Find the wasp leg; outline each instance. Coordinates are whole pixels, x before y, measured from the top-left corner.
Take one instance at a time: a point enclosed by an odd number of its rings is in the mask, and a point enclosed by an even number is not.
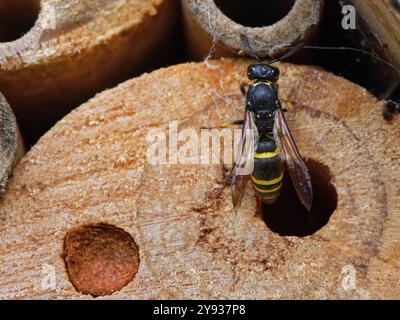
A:
[[[221,128],[226,128],[230,126],[237,125],[242,125],[244,124],[244,120],[235,120],[235,121],[224,123],[221,125]]]
[[[223,165],[224,173],[224,178],[226,179],[228,177],[228,173],[231,171],[232,167],[232,165],[228,165],[224,163]]]
[[[242,125],[244,124],[244,120],[234,120],[236,121],[226,122],[222,123],[220,126],[216,127],[202,127],[202,129],[222,129],[227,128],[231,126],[238,125]]]
[[[240,86],[240,90],[243,96],[246,97],[247,93],[247,91],[243,83],[241,83]]]
[[[392,100],[388,100],[386,104],[383,111],[383,115],[386,121],[387,119],[388,121],[392,119],[394,114],[396,113],[400,113],[400,104]]]
[[[294,108],[292,103],[290,102],[285,102],[283,110],[285,112],[293,110],[293,108]]]

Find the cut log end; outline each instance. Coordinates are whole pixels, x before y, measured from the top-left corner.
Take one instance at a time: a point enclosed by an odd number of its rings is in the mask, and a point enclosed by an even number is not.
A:
[[[67,116],[42,138],[18,167],[0,204],[0,258],[3,283],[0,287],[0,298],[88,298],[76,290],[68,275],[62,256],[65,237],[71,229],[94,224],[105,224],[121,228],[133,238],[140,249],[140,267],[132,281],[113,293],[112,298],[161,299],[165,298],[324,299],[399,298],[399,216],[398,165],[400,128],[386,123],[379,114],[382,104],[363,89],[342,79],[312,67],[280,64],[279,96],[283,104],[291,102],[295,108],[287,114],[288,123],[311,172],[315,194],[313,210],[308,215],[298,202],[289,181],[285,181],[281,199],[275,206],[263,208],[258,206],[253,187],[249,185],[240,212],[234,212],[229,191],[221,192],[224,179],[224,166],[199,164],[151,164],[147,157],[151,132],[166,135],[178,120],[178,132],[199,134],[202,127],[214,127],[222,122],[243,117],[244,102],[238,86],[246,79],[247,61],[228,60],[210,61],[215,68],[208,68],[204,63],[179,65],[144,75],[99,95]],[[48,281],[48,271],[58,279],[53,287]]]
[[[179,0],[129,0],[125,1],[113,0],[102,1],[42,0],[17,1],[7,0],[0,3],[0,89],[7,98],[14,111],[21,126],[32,144],[68,112],[104,89],[112,87],[125,80],[173,59],[179,4]],[[26,17],[22,20],[2,19],[3,17]],[[10,32],[2,36],[2,24]],[[17,33],[20,37],[22,29],[27,32],[20,38],[14,39]],[[29,17],[24,16],[31,12]]]

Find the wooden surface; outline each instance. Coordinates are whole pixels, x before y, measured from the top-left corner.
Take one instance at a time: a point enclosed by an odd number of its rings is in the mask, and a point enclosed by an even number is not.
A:
[[[46,0],[30,0],[25,6],[34,9],[29,3],[33,2],[41,8],[38,18],[32,29],[21,38],[10,42],[0,43],[0,88],[12,106],[23,130],[33,143],[58,120],[72,109],[104,89],[109,88],[151,67],[157,66],[170,57],[179,14],[178,0],[129,0],[125,1],[113,0],[98,1]],[[0,18],[13,8],[14,16],[19,17],[24,8],[20,6],[16,7],[14,0],[4,0]],[[14,20],[6,28],[18,28],[18,20]]]
[[[271,298],[320,299],[399,298],[400,244],[399,144],[400,128],[384,121],[380,115],[381,103],[364,90],[342,79],[312,67],[281,64],[280,95],[283,102],[291,101],[296,107],[286,115],[301,152],[308,159],[316,194],[314,208],[309,216],[299,207],[286,181],[281,203],[261,215],[251,186],[239,213],[233,211],[229,191],[220,194],[224,172],[223,165],[150,165],[146,160],[147,143],[146,136],[150,129],[162,128],[166,130],[170,120],[179,120],[179,129],[191,128],[199,132],[202,126],[214,126],[223,121],[242,116],[244,102],[238,87],[245,78],[248,61],[211,61],[215,68],[207,68],[203,63],[179,65],[147,74],[100,94],[68,115],[40,140],[17,168],[0,205],[0,298],[86,299],[91,297],[77,292],[69,280],[62,257],[64,238],[69,230],[88,224],[106,223],[122,229],[131,235],[138,247],[140,260],[139,269],[133,281],[107,298],[231,298],[260,299]]]
[[[0,193],[4,192],[5,187],[8,181],[9,176],[11,173],[13,168],[21,159],[25,153],[25,146],[20,132],[14,115],[8,103],[0,92],[0,156],[1,154],[0,163]]]
[[[272,4],[267,2],[259,9],[263,13],[257,12],[249,13],[249,6],[255,6],[254,1],[246,6],[236,8],[234,3],[228,5],[229,1],[222,1],[230,13],[229,17],[213,0],[200,1],[196,0],[182,0],[182,5],[184,12],[186,39],[191,57],[200,60],[208,56],[217,57],[237,56],[243,48],[239,35],[244,34],[249,37],[256,52],[261,56],[280,56],[299,42],[311,42],[316,35],[323,8],[323,1],[317,0],[295,0],[292,8],[289,4],[293,1],[282,1]],[[260,18],[262,25],[256,26],[244,25],[230,17],[234,15],[240,17],[261,15],[265,18]],[[272,16],[281,7],[288,7],[288,11],[283,14],[282,18]]]

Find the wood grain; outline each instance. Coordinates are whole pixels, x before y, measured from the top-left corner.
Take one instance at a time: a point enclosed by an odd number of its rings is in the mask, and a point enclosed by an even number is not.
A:
[[[208,68],[202,63],[184,64],[146,74],[102,93],[69,114],[38,142],[17,168],[0,205],[0,298],[86,299],[91,297],[77,292],[69,280],[62,256],[64,238],[69,230],[88,224],[106,223],[121,228],[132,236],[139,249],[140,261],[139,270],[132,282],[107,298],[150,299],[190,298],[299,299],[368,299],[399,298],[400,195],[398,190],[400,151],[398,143],[400,128],[384,121],[380,114],[381,104],[365,90],[343,79],[312,67],[281,64],[280,95],[283,102],[291,101],[296,108],[286,115],[301,152],[313,166],[331,172],[317,189],[317,201],[324,201],[326,186],[337,191],[337,207],[318,228],[306,236],[284,235],[284,229],[298,222],[296,217],[303,214],[300,209],[291,212],[266,210],[263,217],[258,207],[253,190],[250,186],[241,210],[236,214],[233,210],[228,189],[221,194],[224,172],[223,165],[150,165],[146,159],[148,144],[146,137],[150,129],[168,129],[169,121],[178,120],[180,129],[192,129],[199,133],[202,126],[213,126],[243,114],[243,100],[238,87],[245,78],[248,61],[227,60],[212,61],[214,68]],[[322,218],[317,210],[300,222],[306,225]],[[270,214],[294,217],[277,224],[270,223]],[[284,201],[295,203],[295,197]],[[49,281],[49,275],[54,276],[55,282]]]

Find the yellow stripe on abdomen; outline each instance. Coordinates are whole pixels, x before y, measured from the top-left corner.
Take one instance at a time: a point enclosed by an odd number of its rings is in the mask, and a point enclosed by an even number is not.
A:
[[[278,147],[275,151],[271,152],[260,153],[254,152],[253,157],[256,159],[267,159],[276,157],[280,155],[280,150]]]
[[[258,179],[253,176],[252,175],[252,180],[254,184],[262,186],[271,186],[277,184],[281,182],[283,178],[283,171],[280,176],[277,178],[269,180],[262,180]]]
[[[281,151],[279,147],[276,147],[273,151],[265,146],[261,146],[258,151],[268,151],[266,152],[253,152],[255,168],[251,178],[259,198],[264,204],[270,205],[276,202],[279,196],[282,185],[284,173],[283,171],[282,160],[280,156]]]
[[[278,186],[272,189],[261,189],[256,186],[255,185],[255,189],[259,192],[263,194],[268,193],[274,193],[280,190],[282,186],[282,184],[279,184]]]

